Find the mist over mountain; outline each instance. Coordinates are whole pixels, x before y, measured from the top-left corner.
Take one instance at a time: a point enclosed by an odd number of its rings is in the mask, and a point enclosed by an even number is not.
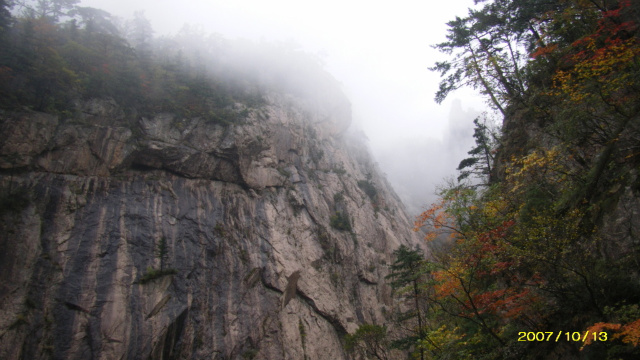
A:
[[[389,142],[398,143],[414,137],[416,143],[428,143],[432,138],[443,139],[448,130],[449,116],[455,98],[461,99],[463,107],[484,111],[488,108],[483,100],[471,89],[460,89],[456,95],[439,105],[432,101],[439,82],[437,74],[427,69],[433,61],[443,57],[430,46],[445,37],[444,20],[464,12],[473,2],[465,0],[449,1],[447,8],[427,13],[415,1],[403,0],[392,6],[382,3],[374,4],[358,1],[348,2],[333,0],[315,4],[278,0],[267,3],[250,0],[210,3],[187,0],[176,6],[170,2],[152,2],[144,0],[116,1],[85,0],[81,4],[105,9],[121,19],[131,19],[135,11],[142,10],[151,23],[157,37],[172,37],[184,30],[186,23],[192,32],[197,29],[204,34],[215,34],[222,39],[261,43],[279,43],[311,55],[335,78],[351,102],[354,121],[370,140],[369,144],[375,157],[384,156],[378,149],[394,148]],[[435,183],[441,182],[437,177],[455,176],[454,172],[432,174]],[[413,171],[411,163],[401,161],[407,172]],[[411,194],[410,198],[422,198],[424,191]],[[382,167],[393,164],[378,160]],[[429,205],[415,203],[416,209]],[[250,56],[244,63],[253,63]],[[388,175],[393,171],[383,169]],[[441,164],[432,164],[436,169]]]
[[[447,131],[443,135],[442,139],[436,137],[428,138],[417,136],[412,138],[396,139],[395,142],[372,148],[373,153],[390,182],[408,208],[409,213],[416,216],[437,199],[437,188],[445,183],[447,178],[455,178],[457,167],[461,160],[468,157],[467,153],[474,143],[473,134],[473,120],[481,115],[480,112],[469,109],[463,109],[461,100],[454,100],[449,114]]]

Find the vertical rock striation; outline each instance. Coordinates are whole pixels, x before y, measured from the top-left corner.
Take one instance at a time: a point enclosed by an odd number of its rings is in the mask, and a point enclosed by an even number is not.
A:
[[[321,105],[280,94],[268,94],[266,104],[252,110],[243,123],[226,126],[164,114],[132,121],[110,100],[92,100],[79,105],[79,114],[73,120],[40,113],[1,114],[0,167],[0,359],[346,359],[340,338],[363,323],[388,324],[387,313],[393,306],[390,289],[383,281],[394,250],[402,243],[414,247],[418,240],[400,202],[373,163],[363,142],[347,133],[350,118],[348,101],[335,96]]]

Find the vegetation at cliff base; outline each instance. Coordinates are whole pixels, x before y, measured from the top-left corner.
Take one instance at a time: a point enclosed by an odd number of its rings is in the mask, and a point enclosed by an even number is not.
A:
[[[358,328],[354,334],[347,334],[345,337],[345,348],[349,353],[358,355],[367,358],[382,360],[389,360],[388,351],[387,328],[383,326],[370,324],[363,324]]]
[[[415,250],[398,248],[391,278],[397,299],[403,299],[405,315],[398,314],[401,331],[389,332],[390,348],[400,339],[415,359],[637,359],[640,355],[640,240],[638,219],[640,183],[640,2],[624,0],[564,1],[477,0],[478,8],[448,23],[448,40],[435,46],[449,57],[432,68],[444,76],[435,100],[440,101],[460,86],[471,86],[480,91],[503,120],[500,133],[492,136],[483,122],[476,120],[475,146],[460,164],[461,176],[442,187],[439,199],[416,219],[415,231],[424,231],[430,252],[424,256]]]

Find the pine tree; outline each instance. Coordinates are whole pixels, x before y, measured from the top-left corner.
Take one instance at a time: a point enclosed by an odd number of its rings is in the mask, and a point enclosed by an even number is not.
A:
[[[415,318],[417,322],[417,326],[411,335],[393,342],[392,347],[407,349],[419,339],[425,338],[425,318],[423,302],[424,302],[423,290],[420,284],[423,283],[422,279],[426,272],[424,256],[419,249],[412,250],[403,245],[393,252],[396,258],[394,262],[390,267],[391,272],[386,278],[392,280],[390,284],[395,294],[400,295],[410,302],[411,310],[399,314],[399,320],[405,322]],[[420,359],[425,360],[424,350],[420,347]]]
[[[157,252],[156,250],[157,255],[160,260],[160,271],[164,271],[165,265],[167,258],[169,249],[168,248],[167,242],[165,237],[162,237],[159,242],[157,248]]]
[[[458,182],[468,177],[473,174],[477,176],[483,180],[486,186],[491,183],[492,166],[494,159],[492,152],[495,145],[495,138],[487,126],[485,122],[481,123],[479,118],[474,119],[474,132],[473,136],[475,140],[476,146],[467,153],[472,156],[464,159],[459,163],[457,170],[461,172],[458,178]]]
[[[41,19],[47,19],[54,23],[58,23],[60,19],[70,15],[73,10],[80,1],[81,0],[39,0],[35,1],[25,0],[16,2],[22,9],[24,13],[27,17]]]
[[[0,0],[0,36],[4,36],[2,35],[7,32],[8,29],[11,25],[12,19],[10,11],[10,2],[6,0]]]

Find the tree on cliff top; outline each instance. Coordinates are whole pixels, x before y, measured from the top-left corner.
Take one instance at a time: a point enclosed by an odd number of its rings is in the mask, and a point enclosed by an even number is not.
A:
[[[29,17],[36,18],[48,19],[55,23],[59,21],[62,17],[67,16],[72,9],[81,1],[79,0],[15,0],[15,3],[19,5],[22,9],[24,14]]]

